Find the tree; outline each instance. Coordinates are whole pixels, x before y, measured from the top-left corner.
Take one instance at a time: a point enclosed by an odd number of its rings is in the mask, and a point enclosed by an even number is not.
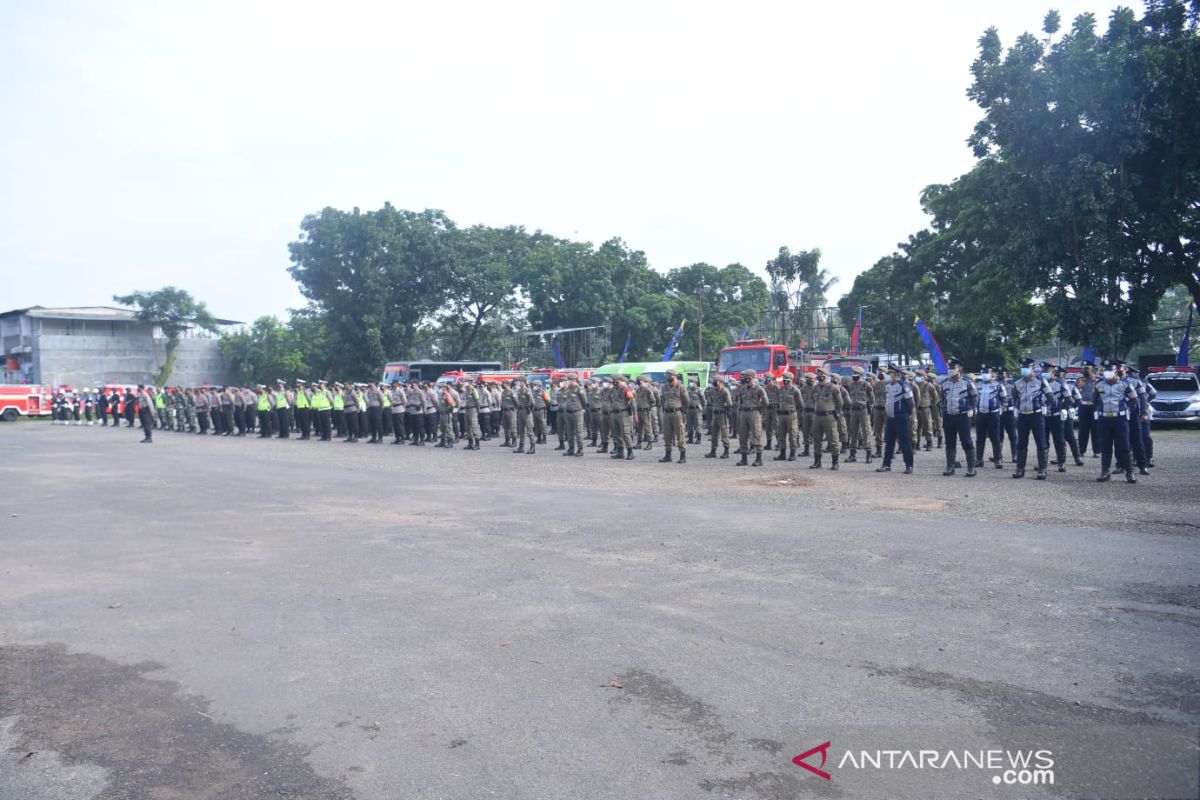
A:
[[[703,330],[704,354],[710,360],[722,348],[732,343],[732,335],[757,323],[768,310],[770,302],[769,290],[766,282],[742,265],[733,263],[721,269],[703,262],[669,271],[666,277],[667,287],[677,294],[677,308],[670,318],[689,319],[689,326],[698,324],[699,307],[701,286],[709,286],[703,295],[704,326]],[[697,358],[695,328],[689,327],[690,336],[681,337],[677,351],[680,360]]]
[[[136,291],[124,296],[114,295],[113,300],[120,305],[137,307],[135,318],[158,326],[167,338],[165,358],[154,379],[157,385],[165,385],[173,370],[176,352],[181,334],[188,329],[201,329],[216,333],[219,323],[209,312],[205,303],[197,300],[184,290],[169,286],[152,292]]]
[[[308,359],[308,353],[298,330],[273,316],[263,316],[254,322],[249,329],[224,336],[219,343],[222,356],[232,367],[243,385],[265,384],[272,385],[279,379],[290,381],[296,378],[312,375],[312,368]]]
[[[321,314],[327,326],[329,347],[340,356],[340,366],[347,378],[358,379],[376,374],[386,359],[406,355],[412,351],[418,326],[431,320],[445,302],[451,274],[453,222],[440,211],[404,212],[386,203],[381,210],[363,213],[356,207],[351,213],[328,208],[303,220],[299,239],[289,244],[293,266],[288,268],[315,313]]]
[[[810,325],[814,307],[812,301],[818,298],[823,306],[826,291],[836,282],[836,278],[830,280],[819,264],[822,253],[819,247],[793,254],[787,246],[779,247],[778,256],[766,263],[766,270],[771,280],[770,298],[774,316],[778,321],[777,341],[793,346],[799,343],[799,329]],[[771,326],[777,325],[774,318]]]
[[[1058,14],[1048,14],[1043,27],[1047,41],[1025,33],[1004,54],[997,31],[990,29],[981,37],[969,95],[985,112],[969,141],[995,196],[988,213],[1002,238],[989,246],[1013,273],[1019,286],[1046,302],[1064,336],[1121,356],[1146,335],[1160,299],[1170,287],[1182,283],[1200,303],[1200,82],[1200,4],[1169,0],[1150,0],[1142,20],[1126,7],[1113,11],[1105,35],[1096,35],[1094,15],[1083,13],[1057,42]]]
[[[517,315],[520,303],[519,288],[526,273],[525,262],[531,249],[535,247],[540,234],[528,235],[522,227],[512,226],[500,229],[474,225],[469,229],[452,231],[447,280],[447,300],[438,326],[444,342],[453,341],[450,360],[462,360],[472,350],[485,323],[511,319]]]

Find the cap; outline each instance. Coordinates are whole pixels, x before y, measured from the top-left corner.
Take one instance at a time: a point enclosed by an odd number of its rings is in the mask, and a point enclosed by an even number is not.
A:
[[[298,384],[307,384],[306,380],[300,379],[296,379],[295,383]]]
[[[989,371],[992,368],[988,364],[984,363],[979,366],[979,372],[982,373]]]
[[[789,383],[793,381],[793,375],[789,372],[785,372],[781,379],[786,383]]]
[[[750,368],[742,370],[741,375],[743,377],[751,378],[756,377],[757,373],[756,370]]]
[[[949,367],[963,367],[965,366],[962,361],[956,358],[952,358],[948,360],[947,365]]]
[[[678,371],[672,368],[668,368],[664,373],[669,376],[674,376],[678,377]]]
[[[1046,361],[1042,361],[1038,363],[1039,368],[1046,370],[1050,370],[1054,369],[1054,365]]]
[[[898,373],[902,372],[901,368],[894,362],[889,362],[886,369],[890,372],[894,372]]]
[[[719,375],[718,375],[713,378],[714,384],[725,384],[725,378]]]
[[[1028,357],[1021,359],[1020,364],[1023,367],[1032,367],[1035,363],[1033,359]]]
[[[864,368],[860,366],[854,366],[853,369],[853,374],[857,376],[861,376],[865,374]]]
[[[1097,365],[1093,361],[1089,360],[1083,360],[1080,362],[1082,367],[1094,367]]]

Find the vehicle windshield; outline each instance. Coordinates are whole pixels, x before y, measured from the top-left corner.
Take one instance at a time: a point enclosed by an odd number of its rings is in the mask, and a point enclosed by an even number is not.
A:
[[[759,372],[766,372],[770,370],[770,347],[753,347],[755,348],[727,349],[721,353],[717,370],[722,373],[738,372],[747,369],[753,369]]]
[[[404,382],[407,377],[407,368],[400,368],[398,369],[385,369],[383,376],[383,382],[390,383],[396,381]]]
[[[854,374],[854,368],[859,366],[863,367],[865,371],[870,371],[870,362],[833,360],[829,360],[822,366],[828,371],[839,376],[849,376]]]
[[[1200,385],[1195,377],[1180,377],[1162,378],[1150,377],[1148,380],[1158,392],[1167,392],[1190,393],[1200,391]]]

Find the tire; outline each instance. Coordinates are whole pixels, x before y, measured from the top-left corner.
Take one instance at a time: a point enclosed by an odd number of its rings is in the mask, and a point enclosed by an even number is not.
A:
[[[5,421],[12,422],[17,420],[20,415],[16,408],[9,407],[4,410],[0,416]]]

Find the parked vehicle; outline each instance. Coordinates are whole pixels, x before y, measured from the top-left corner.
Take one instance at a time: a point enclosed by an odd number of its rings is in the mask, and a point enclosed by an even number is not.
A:
[[[52,394],[50,388],[40,385],[6,385],[0,385],[0,419],[7,421],[14,421],[23,416],[36,417],[49,417],[52,413]]]
[[[1157,398],[1151,402],[1153,411],[1152,420],[1156,422],[1175,422],[1200,423],[1200,381],[1195,372],[1187,368],[1179,368],[1170,370],[1152,372],[1145,377],[1157,392]]]

